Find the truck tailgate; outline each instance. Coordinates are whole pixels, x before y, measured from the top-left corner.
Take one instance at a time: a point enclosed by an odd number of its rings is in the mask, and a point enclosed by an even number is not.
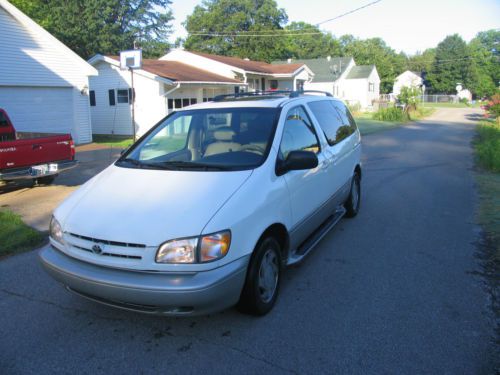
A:
[[[0,142],[0,170],[7,169],[26,167],[50,162],[74,159],[74,147],[70,135],[60,135],[55,136],[27,139],[23,139],[5,142]]]

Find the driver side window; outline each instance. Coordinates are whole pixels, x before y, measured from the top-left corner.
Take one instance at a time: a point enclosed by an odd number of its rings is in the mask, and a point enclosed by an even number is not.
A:
[[[311,121],[302,106],[298,106],[293,108],[287,113],[280,148],[280,155],[283,160],[286,159],[290,151],[311,151],[318,154],[320,150],[319,143],[317,136]]]

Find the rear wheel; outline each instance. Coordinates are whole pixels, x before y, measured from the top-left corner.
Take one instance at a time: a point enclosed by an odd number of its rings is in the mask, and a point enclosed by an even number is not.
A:
[[[246,281],[237,307],[242,312],[254,315],[263,315],[269,312],[273,307],[276,301],[279,290],[281,275],[281,267],[280,246],[276,239],[272,237],[267,237],[258,244],[252,256],[247,273]]]
[[[352,179],[351,190],[348,198],[344,205],[346,212],[346,217],[351,218],[355,217],[359,212],[361,196],[361,191],[360,178],[359,173],[355,173]]]
[[[36,185],[48,185],[52,184],[56,177],[56,175],[50,175],[52,176],[48,176],[37,178],[35,181]]]

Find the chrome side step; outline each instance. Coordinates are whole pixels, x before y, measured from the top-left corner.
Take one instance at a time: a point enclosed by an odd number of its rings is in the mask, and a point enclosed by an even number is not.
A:
[[[313,232],[295,252],[291,254],[286,265],[290,266],[298,263],[302,261],[314,248],[323,238],[342,218],[346,212],[345,207],[339,206],[333,215],[331,216],[317,228],[315,232]]]

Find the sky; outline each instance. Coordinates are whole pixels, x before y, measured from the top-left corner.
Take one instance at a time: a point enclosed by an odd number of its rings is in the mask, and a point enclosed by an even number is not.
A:
[[[322,30],[331,32],[337,37],[346,34],[351,34],[360,38],[381,37],[387,44],[398,52],[402,51],[408,54],[414,54],[419,51],[434,47],[448,35],[458,33],[468,42],[480,31],[500,28],[500,0],[381,0],[380,2],[342,18],[320,25]],[[334,17],[369,3],[374,0],[276,0],[278,6],[285,9],[289,17],[289,22],[296,21],[304,21],[308,23],[315,24]],[[174,41],[178,37],[186,37],[186,31],[182,25],[188,15],[192,13],[195,6],[201,3],[201,0],[172,0],[171,8],[175,17],[174,30],[170,40]]]

